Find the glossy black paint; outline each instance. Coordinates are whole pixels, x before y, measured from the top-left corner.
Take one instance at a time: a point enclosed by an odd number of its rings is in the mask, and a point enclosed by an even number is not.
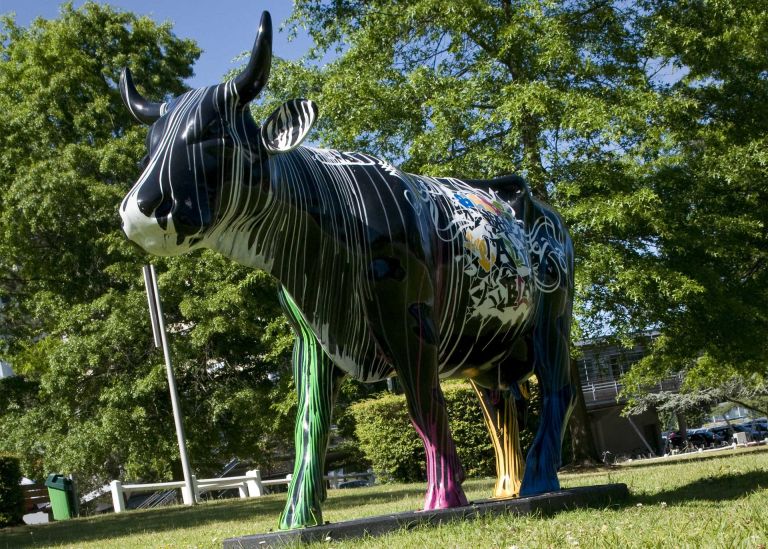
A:
[[[280,281],[282,302],[297,336],[294,364],[302,408],[297,414],[297,460],[281,527],[292,528],[321,522],[320,503],[324,497],[322,471],[334,385],[341,374],[372,382],[397,373],[405,393],[411,418],[424,443],[427,456],[428,485],[425,510],[467,504],[461,486],[463,474],[449,431],[438,377],[465,377],[482,387],[520,398],[519,386],[535,373],[539,381],[543,403],[541,426],[527,460],[522,492],[529,494],[557,489],[561,439],[574,393],[568,364],[573,278],[573,248],[561,218],[549,207],[533,198],[522,178],[511,176],[486,182],[412,175],[368,154],[320,149],[300,146],[319,114],[316,104],[302,99],[285,102],[259,127],[247,107],[267,81],[271,56],[271,22],[265,12],[248,66],[235,80],[186,93],[161,106],[140,97],[126,69],[120,93],[137,120],[151,124],[146,167],[120,208],[126,234],[150,253],[172,256],[201,247],[216,249],[239,263],[268,271]]]

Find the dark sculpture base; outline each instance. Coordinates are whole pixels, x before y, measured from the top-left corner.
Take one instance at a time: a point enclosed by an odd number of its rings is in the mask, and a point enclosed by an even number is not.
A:
[[[607,484],[601,485],[571,488],[534,496],[501,500],[483,500],[472,502],[469,506],[425,512],[413,511],[365,518],[301,529],[275,532],[225,539],[223,545],[225,549],[280,547],[290,545],[328,540],[335,540],[382,535],[402,528],[409,529],[422,524],[438,524],[455,520],[473,519],[484,515],[510,513],[520,515],[530,514],[539,511],[545,514],[568,509],[595,506],[602,506],[625,499],[630,495],[626,484]]]

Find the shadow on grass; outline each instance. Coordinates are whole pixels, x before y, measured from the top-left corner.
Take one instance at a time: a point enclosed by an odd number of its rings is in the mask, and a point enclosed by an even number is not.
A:
[[[335,510],[358,508],[372,503],[381,504],[391,503],[406,498],[419,498],[419,506],[424,495],[426,483],[424,487],[402,488],[394,489],[390,491],[384,491],[381,485],[368,489],[357,491],[348,491],[340,490],[332,492],[324,507],[331,508]]]
[[[210,523],[267,523],[266,527],[254,525],[254,529],[274,529],[284,504],[283,498],[268,497],[244,500],[234,500],[190,507],[177,507],[92,517],[41,525],[5,529],[0,534],[0,548],[30,547],[44,545],[93,542],[138,534],[196,527]],[[754,471],[743,473],[706,477],[684,485],[650,495],[632,495],[621,507],[630,507],[640,503],[647,505],[666,503],[670,505],[693,501],[719,501],[735,499],[768,487],[768,471]],[[368,489],[332,492],[325,508],[338,511],[391,502],[423,495],[423,487],[413,486],[384,491],[379,487]]]
[[[224,523],[228,522],[249,523],[259,522],[267,525],[261,527],[254,525],[254,530],[276,530],[279,516],[285,503],[285,499],[268,497],[243,500],[229,500],[225,502],[207,503],[192,507],[181,506],[142,511],[103,515],[47,524],[6,529],[0,532],[0,548],[18,548],[55,544],[95,542],[135,534],[197,527],[210,523]],[[384,492],[380,486],[370,490],[352,490],[334,491],[324,507],[338,511],[362,507],[366,505],[388,503],[423,493],[423,488],[399,488]]]
[[[627,506],[639,503],[646,504],[659,504],[663,502],[671,504],[693,501],[720,501],[736,499],[757,491],[768,489],[768,471],[752,471],[738,474],[726,474],[702,478],[688,484],[675,488],[663,491],[650,495],[632,495],[627,502]]]
[[[181,506],[143,511],[133,511],[117,514],[102,515],[40,525],[11,528],[0,533],[0,548],[28,547],[52,544],[78,543],[91,542],[135,534],[196,527],[210,522],[252,522],[257,517],[262,519],[273,514],[275,527],[284,503],[282,500],[251,500],[233,500],[224,504],[203,504],[192,507]]]

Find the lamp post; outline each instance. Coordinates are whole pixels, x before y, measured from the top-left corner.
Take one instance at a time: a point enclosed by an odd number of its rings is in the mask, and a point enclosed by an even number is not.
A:
[[[155,346],[159,348],[162,347],[165,360],[170,394],[181,461],[186,489],[182,491],[183,502],[187,505],[192,505],[196,503],[196,491],[194,487],[188,455],[175,378],[172,367],[171,359],[155,271],[153,265],[145,265],[143,270]]]

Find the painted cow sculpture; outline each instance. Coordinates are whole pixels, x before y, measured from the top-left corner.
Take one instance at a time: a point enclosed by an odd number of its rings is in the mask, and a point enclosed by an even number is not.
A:
[[[461,485],[464,477],[449,430],[439,378],[468,378],[477,392],[496,452],[498,477],[494,495],[500,497],[557,490],[562,436],[575,392],[568,364],[573,280],[573,246],[558,214],[532,198],[523,180],[513,176],[485,182],[410,175],[373,156],[299,146],[317,118],[316,104],[302,99],[285,102],[259,127],[248,109],[268,80],[271,62],[271,20],[265,11],[247,68],[232,81],[187,92],[164,104],[149,102],[138,93],[126,68],[120,82],[122,98],[136,119],[151,126],[143,172],[120,206],[125,234],[151,254],[176,255],[200,248],[215,249],[239,263],[270,272],[280,282],[280,300],[295,332],[294,375],[299,399],[295,433],[296,459],[281,529],[322,523],[320,503],[325,499],[323,470],[334,399],[341,379],[348,375],[370,383],[396,374],[406,397],[409,415],[426,448],[428,484],[424,509],[467,505]],[[526,379],[536,374],[542,401],[540,426],[523,469],[517,437],[517,406],[525,401]]]

